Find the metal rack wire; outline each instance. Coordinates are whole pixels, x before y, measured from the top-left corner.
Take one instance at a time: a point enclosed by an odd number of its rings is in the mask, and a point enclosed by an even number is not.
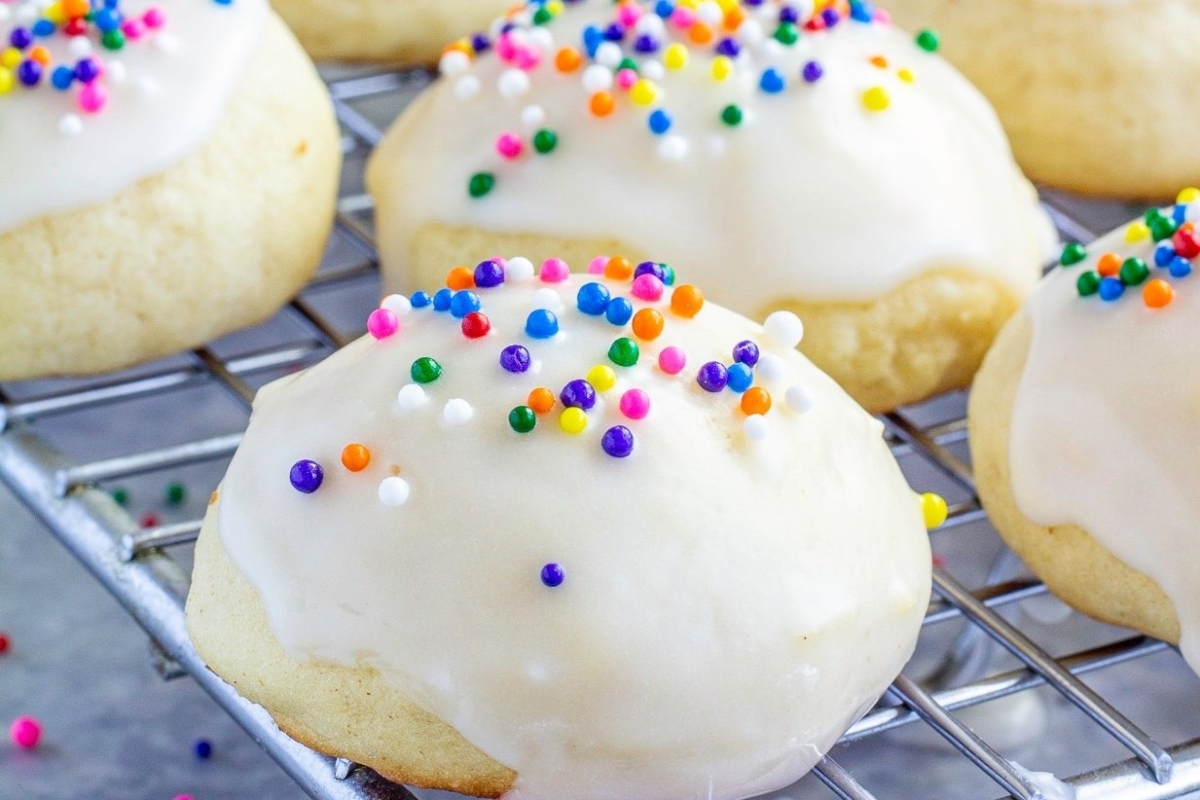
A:
[[[356,176],[364,157],[382,136],[382,122],[372,117],[372,103],[382,102],[389,117],[429,80],[425,73],[411,71],[340,75],[328,80],[343,131],[348,168],[338,213],[332,257],[305,292],[282,312],[299,332],[228,356],[212,346],[134,373],[32,389],[0,385],[0,477],[143,626],[157,651],[156,664],[163,677],[193,676],[312,797],[322,800],[396,800],[414,797],[410,792],[352,764],[315,753],[282,735],[262,709],[247,702],[206,668],[189,643],[182,614],[189,576],[175,549],[196,539],[199,519],[142,527],[102,488],[118,479],[229,459],[241,438],[241,429],[138,450],[134,453],[78,463],[52,446],[47,435],[61,415],[166,396],[196,386],[217,386],[247,412],[258,380],[312,363],[356,336],[318,309],[313,297],[333,286],[374,285],[375,258],[370,219],[371,205]],[[1000,612],[1045,591],[1038,582],[992,579],[973,592],[949,571],[936,568],[926,630],[957,620],[966,626],[952,651],[950,670],[926,687],[909,677],[899,677],[881,703],[844,734],[843,742],[863,741],[914,723],[930,726],[1008,794],[1022,799],[1043,797],[1047,786],[1004,757],[957,718],[954,712],[1042,686],[1050,687],[1086,714],[1096,736],[1111,735],[1127,752],[1126,758],[1066,780],[1080,799],[1161,800],[1200,790],[1200,738],[1164,748],[1078,677],[1167,650],[1164,644],[1138,635],[1054,658]],[[926,424],[919,413],[900,411],[883,417],[893,450],[900,459],[921,459],[944,478],[952,493],[947,531],[984,519],[969,466],[961,455],[966,436],[960,397],[949,419]],[[886,797],[886,786],[864,787],[851,772],[827,756],[814,772],[838,797],[852,800]],[[1051,198],[1049,207],[1064,235],[1086,241],[1098,233],[1069,201]],[[962,663],[979,657],[981,642],[993,641],[1016,657],[1018,668],[984,675]]]

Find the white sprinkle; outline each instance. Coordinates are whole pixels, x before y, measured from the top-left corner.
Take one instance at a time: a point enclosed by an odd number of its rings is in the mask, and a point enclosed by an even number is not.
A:
[[[777,40],[773,38],[768,38],[761,43],[760,47],[764,60],[769,61],[777,61],[782,59],[788,48]]]
[[[777,381],[782,380],[786,375],[786,365],[784,359],[777,354],[765,352],[761,354],[756,370],[764,380]]]
[[[592,64],[585,69],[582,75],[581,80],[585,91],[592,93],[599,91],[606,90],[612,87],[614,81],[612,70],[600,64]]]
[[[474,98],[479,92],[481,87],[479,79],[473,75],[464,75],[457,80],[454,85],[454,89],[455,95],[461,99],[466,100]]]
[[[792,410],[802,414],[811,411],[815,405],[815,397],[811,389],[802,384],[794,384],[787,389],[784,396],[785,402]]]
[[[662,138],[658,148],[659,155],[666,160],[677,161],[683,160],[687,156],[689,148],[688,140],[682,136],[677,134],[668,134]]]
[[[173,53],[177,51],[179,47],[179,41],[177,37],[169,33],[158,33],[155,37],[154,45],[160,50],[165,53]]]
[[[528,128],[539,128],[544,123],[546,116],[545,110],[540,105],[532,104],[522,108],[520,117],[522,125]]]
[[[752,441],[762,441],[768,436],[768,424],[766,418],[760,414],[752,414],[747,417],[743,423],[743,430],[748,439]]]
[[[723,20],[724,15],[718,3],[711,0],[706,0],[697,7],[696,12],[698,18],[702,21],[710,25],[715,25],[719,23]]]
[[[11,15],[8,5],[0,4],[0,24],[8,21]]]
[[[747,45],[754,45],[764,40],[764,32],[761,23],[753,19],[747,19],[742,22],[737,31],[737,36],[740,41]]]
[[[82,118],[78,115],[73,113],[69,113],[60,118],[58,125],[58,129],[61,134],[69,136],[75,136],[79,134],[83,131],[83,123]]]
[[[665,73],[665,68],[661,62],[652,59],[644,62],[641,68],[640,76],[653,81],[660,81],[664,79]]]
[[[620,46],[614,42],[607,41],[597,46],[594,58],[596,63],[614,70],[622,60],[623,54]]]
[[[34,4],[28,3],[17,7],[16,16],[19,23],[28,24],[34,22],[40,15]]]
[[[545,309],[556,312],[560,311],[563,307],[563,302],[561,297],[555,289],[548,287],[544,287],[535,291],[534,300],[534,307],[540,309]]]
[[[443,418],[446,424],[454,426],[465,424],[474,416],[474,409],[466,400],[459,398],[454,398],[447,401],[443,409]]]
[[[378,496],[381,503],[387,506],[398,507],[405,505],[408,501],[411,493],[411,488],[408,482],[397,476],[390,476],[379,483]]]
[[[92,51],[92,46],[90,41],[86,36],[81,35],[70,37],[68,41],[68,50],[72,57],[77,59],[90,55]]]
[[[719,158],[725,154],[727,147],[727,140],[723,135],[714,134],[706,137],[706,146],[708,151],[711,156]]]
[[[411,312],[412,308],[411,302],[406,296],[399,294],[390,294],[381,301],[380,307],[391,311],[399,317],[403,317]]]
[[[554,46],[554,38],[553,34],[549,28],[544,26],[537,26],[529,30],[529,39],[535,45],[544,53],[550,52]]]
[[[778,311],[769,315],[764,323],[764,333],[777,344],[785,348],[795,348],[801,342],[804,330],[802,322],[796,314],[788,311]]]
[[[507,260],[505,271],[506,281],[523,282],[532,280],[535,274],[535,269],[533,263],[525,257],[517,256]]]
[[[657,38],[663,36],[665,29],[665,24],[662,18],[656,14],[648,14],[641,15],[634,27],[635,34],[640,35],[650,35]]]
[[[514,98],[526,93],[530,87],[530,80],[528,74],[520,69],[510,68],[501,73],[497,81],[497,89],[504,98]]]
[[[397,402],[400,409],[404,411],[412,411],[424,405],[427,401],[427,396],[423,386],[413,383],[403,386],[399,391],[397,397]]]
[[[158,94],[160,90],[160,84],[154,79],[147,76],[142,76],[136,80],[137,89],[145,96],[153,96]]]
[[[127,77],[127,69],[123,62],[115,60],[110,60],[105,65],[106,73],[106,77],[115,83],[124,83]]]
[[[442,76],[451,77],[457,76],[465,73],[470,68],[470,58],[460,50],[455,49],[445,52],[440,59],[438,67],[439,71]]]

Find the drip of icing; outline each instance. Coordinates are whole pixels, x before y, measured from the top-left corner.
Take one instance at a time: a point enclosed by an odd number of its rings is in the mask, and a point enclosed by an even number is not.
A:
[[[293,658],[370,666],[489,755],[519,772],[513,796],[527,800],[739,798],[787,784],[811,767],[851,721],[871,705],[909,656],[927,601],[930,558],[918,505],[880,436],[882,429],[806,359],[743,318],[709,303],[688,319],[671,310],[671,286],[654,302],[632,297],[627,282],[556,275],[558,333],[547,339],[527,333],[528,319],[545,298],[538,280],[474,289],[491,329],[471,339],[453,310],[476,306],[470,299],[440,301],[443,312],[418,295],[389,336],[363,338],[311,369],[261,390],[246,438],[232,461],[219,499],[218,530],[228,554],[263,599],[274,635]],[[756,404],[764,439],[745,437],[739,393],[701,389],[697,371],[712,360],[730,364],[776,363],[770,377],[756,373],[755,384],[779,398],[801,383],[813,401],[805,413]],[[661,335],[616,347],[633,323],[614,324],[602,313],[605,292],[588,290],[584,314],[574,300],[588,279],[665,318]],[[292,488],[288,471],[307,458],[324,465],[323,480],[311,494]],[[458,398],[473,412],[456,427],[443,423],[443,407]],[[662,350],[685,350],[687,366],[671,375],[659,367]],[[349,443],[355,466],[359,446],[371,451],[365,467],[353,472],[338,465]],[[604,444],[617,425],[633,434],[632,453]],[[419,382],[427,402],[397,401]],[[645,394],[633,407],[620,400],[635,387]],[[559,424],[565,412],[586,426]]]
[[[1172,278],[1167,267],[1155,267],[1155,245],[1139,222],[1092,243],[1084,262],[1054,270],[1031,297],[1025,311],[1032,325],[1032,339],[1013,408],[1009,453],[1014,497],[1022,514],[1039,525],[1073,524],[1082,528],[1125,563],[1153,578],[1171,599],[1182,626],[1181,649],[1190,666],[1200,672],[1200,586],[1193,567],[1200,557],[1200,498],[1194,489],[1200,482],[1200,341],[1200,277]],[[1107,303],[1097,295],[1081,298],[1075,282],[1107,252],[1144,259],[1153,278],[1165,279],[1175,285],[1174,299],[1165,308],[1149,309],[1141,297],[1144,284],[1126,289],[1121,299]],[[1187,220],[1200,220],[1200,202],[1185,207]]]
[[[749,20],[739,29],[740,51],[723,81],[712,78],[713,45],[699,47],[667,22],[657,54],[634,53],[635,33],[626,34],[624,50],[660,90],[650,105],[638,105],[634,91],[612,87],[616,109],[602,120],[589,112],[589,84],[606,69],[588,60],[567,75],[556,69],[556,52],[564,45],[581,50],[581,33],[590,23],[604,28],[623,5],[587,0],[567,5],[561,15],[527,34],[542,55],[539,65],[522,72],[488,50],[469,63],[457,52],[445,59],[442,82],[402,118],[376,155],[368,178],[383,215],[379,227],[387,284],[402,288],[414,279],[410,249],[416,232],[427,223],[471,226],[501,232],[619,241],[670,261],[686,262],[696,279],[721,287],[724,303],[751,312],[780,297],[845,300],[874,298],[927,269],[957,265],[988,275],[1024,294],[1035,284],[1045,258],[1049,227],[1027,181],[1019,174],[993,111],[975,89],[941,58],[917,48],[910,36],[882,24],[844,19],[827,32],[802,31],[789,47],[772,37],[782,5],[775,2],[739,6]],[[515,134],[527,144],[521,156],[508,160],[496,152],[501,134]],[[666,45],[683,42],[691,52],[686,67],[664,68]],[[537,129],[552,130],[558,144],[546,155],[532,147]],[[760,88],[768,67],[787,84],[775,94]],[[889,101],[884,111],[867,109],[867,93],[878,88]],[[656,110],[670,117],[669,131],[657,136],[651,128]],[[802,77],[808,64],[820,64],[821,75],[811,83]],[[740,109],[736,127],[722,120],[727,105]],[[485,194],[473,198],[467,188],[476,172],[491,176],[471,186]],[[652,19],[654,3],[630,3]],[[522,121],[532,107],[535,126]],[[611,63],[611,48],[596,57]]]
[[[34,41],[48,50],[52,61],[36,88],[18,84],[0,98],[0,174],[7,176],[7,201],[0,204],[0,233],[42,216],[69,211],[107,200],[142,179],[164,171],[204,144],[237,86],[245,66],[257,48],[268,10],[265,0],[234,0],[229,5],[210,0],[126,0],[121,7],[135,16],[154,6],[165,12],[166,22],[160,30],[147,30],[115,52],[102,47],[98,33],[89,34],[90,55],[104,65],[101,79],[108,101],[94,114],[83,110],[76,99],[80,83],[63,92],[51,86],[51,73],[57,65],[73,66],[79,60],[79,36],[68,37],[60,31]],[[0,32],[6,45],[14,28],[28,28],[39,19],[43,2],[12,3],[8,17],[0,22]]]

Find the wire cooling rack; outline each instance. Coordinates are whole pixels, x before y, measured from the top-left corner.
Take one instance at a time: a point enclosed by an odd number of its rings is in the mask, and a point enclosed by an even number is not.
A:
[[[189,675],[201,684],[312,797],[322,800],[398,800],[414,794],[348,762],[315,753],[281,734],[264,710],[247,702],[203,665],[186,636],[183,608],[189,581],[190,546],[199,531],[200,519],[136,519],[114,499],[113,487],[136,476],[169,475],[199,465],[211,488],[240,440],[256,386],[276,376],[309,366],[359,334],[363,309],[376,297],[377,281],[370,201],[362,189],[361,167],[387,122],[430,78],[421,71],[340,73],[326,76],[342,126],[346,165],[336,225],[324,265],[308,288],[270,323],[175,358],[124,373],[88,380],[0,385],[0,477],[126,609],[150,635],[158,671],[166,678]],[[970,590],[965,569],[935,566],[933,596],[919,648],[926,665],[900,676],[877,706],[851,728],[813,774],[835,794],[847,800],[906,797],[886,759],[912,770],[934,756],[928,746],[894,741],[892,731],[919,728],[937,733],[951,745],[935,757],[956,753],[977,782],[955,780],[938,788],[941,797],[975,796],[1062,797],[1158,800],[1200,791],[1200,737],[1163,746],[1118,709],[1131,694],[1155,691],[1143,668],[1130,679],[1117,676],[1112,701],[1090,687],[1080,676],[1113,672],[1131,663],[1178,657],[1163,643],[1111,629],[1053,656],[1054,642],[1037,643],[1018,607],[1046,597],[1041,583],[1012,575],[1011,561],[995,543],[976,495],[965,445],[964,397],[955,395],[883,417],[891,447],[909,474],[950,499],[950,518],[934,538],[985,541],[1000,556]],[[1052,698],[1083,713],[1065,732],[1049,732],[1082,752],[1104,742],[1086,772],[1052,781],[1019,767],[961,721],[963,715],[999,709],[1005,698],[1022,695]],[[69,455],[59,426],[72,415],[91,414],[100,426],[119,408],[136,415],[139,404],[172,399],[198,389],[217,393],[234,409],[225,431],[179,423],[137,433],[132,453]],[[1046,203],[1064,237],[1084,241],[1127,218],[1130,211],[1048,196]],[[829,797],[810,777],[797,792]],[[870,742],[866,758],[855,756],[854,746]],[[862,765],[884,759],[883,771]],[[1158,699],[1163,706],[1177,702],[1169,695]]]

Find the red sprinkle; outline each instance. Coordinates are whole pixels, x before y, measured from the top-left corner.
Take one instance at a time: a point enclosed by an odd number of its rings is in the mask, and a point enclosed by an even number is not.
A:
[[[11,642],[9,637],[6,633],[0,632],[0,655],[6,654],[10,648]]]
[[[148,511],[140,516],[139,523],[142,528],[147,529],[157,527],[161,522],[160,516],[154,512]]]
[[[463,334],[467,337],[473,339],[481,338],[487,335],[490,330],[490,321],[482,312],[473,312],[466,315],[462,320],[461,327]]]

